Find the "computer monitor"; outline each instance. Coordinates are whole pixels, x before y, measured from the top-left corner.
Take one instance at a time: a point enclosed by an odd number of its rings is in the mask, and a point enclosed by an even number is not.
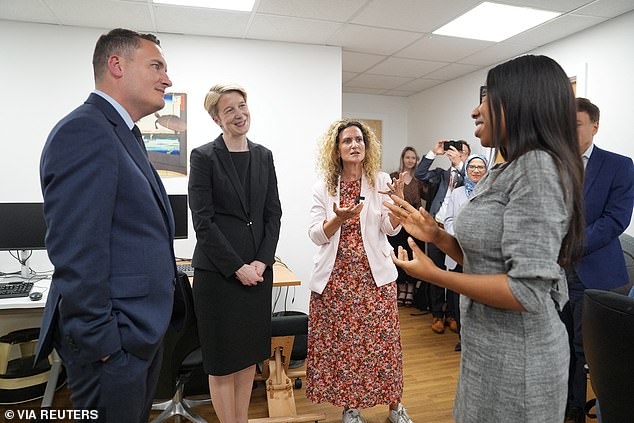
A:
[[[175,227],[175,239],[188,239],[188,216],[189,212],[188,205],[188,196],[183,194],[181,195],[169,195],[169,198],[174,217]]]
[[[43,203],[24,203],[0,203],[0,250],[42,250],[46,249],[45,243],[46,227],[43,215]]]

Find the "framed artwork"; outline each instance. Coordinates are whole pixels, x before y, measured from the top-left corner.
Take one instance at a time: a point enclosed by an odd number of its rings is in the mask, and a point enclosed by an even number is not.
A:
[[[137,124],[141,132],[150,160],[161,176],[178,176],[187,175],[187,93],[164,93],[165,106],[160,110],[139,120]]]
[[[364,119],[357,118],[351,117],[346,118],[348,119],[358,121],[365,123],[375,134],[375,135],[379,141],[380,142],[382,142],[382,120]]]

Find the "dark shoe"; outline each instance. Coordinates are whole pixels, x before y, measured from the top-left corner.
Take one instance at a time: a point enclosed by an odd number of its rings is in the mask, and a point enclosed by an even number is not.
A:
[[[432,323],[431,328],[433,332],[440,334],[444,333],[445,328],[444,319],[439,317],[433,317],[432,319]]]
[[[461,342],[458,342],[455,346],[454,351],[459,352],[461,352]]]

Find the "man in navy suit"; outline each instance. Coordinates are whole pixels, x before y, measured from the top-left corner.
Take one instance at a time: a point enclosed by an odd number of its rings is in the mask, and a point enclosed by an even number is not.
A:
[[[41,183],[44,201],[44,214],[48,229],[46,243],[49,256],[55,268],[41,329],[37,358],[44,356],[56,348],[66,368],[74,408],[100,410],[102,422],[147,422],[161,361],[161,342],[170,321],[177,326],[182,319],[184,302],[175,282],[176,272],[173,245],[174,221],[168,198],[158,175],[148,159],[142,139],[134,122],[164,107],[164,91],[172,84],[166,73],[166,63],[155,36],[117,28],[98,39],[93,56],[95,90],[84,103],[61,120],[52,130],[43,149],[40,166]]]
[[[440,140],[421,160],[415,171],[415,177],[436,187],[436,191],[428,211],[440,224],[444,223],[444,219],[448,200],[453,189],[464,184],[464,164],[471,151],[469,144],[463,140],[458,141],[462,150],[458,151],[453,145],[446,151],[444,147],[445,140]],[[431,284],[430,289],[432,320],[431,330],[439,334],[444,333],[446,324],[454,333],[459,331],[458,324],[456,318],[459,312],[458,295],[444,288]],[[427,254],[439,268],[445,269],[445,254],[432,243],[427,243]],[[437,155],[446,155],[452,164],[449,169],[438,168],[430,169]],[[446,301],[448,308],[442,310]]]
[[[583,347],[581,326],[583,295],[585,288],[611,290],[627,284],[629,280],[621,247],[618,237],[624,232],[630,222],[634,205],[634,166],[630,158],[600,149],[592,141],[599,128],[600,111],[598,107],[585,98],[577,98],[577,123],[579,144],[585,169],[584,194],[586,226],[584,248],[584,255],[574,269],[570,269],[566,272],[570,301],[563,309],[561,315],[568,331],[571,349],[571,355],[566,422],[579,423],[585,421],[583,414],[586,395],[586,377],[584,373],[585,358]]]

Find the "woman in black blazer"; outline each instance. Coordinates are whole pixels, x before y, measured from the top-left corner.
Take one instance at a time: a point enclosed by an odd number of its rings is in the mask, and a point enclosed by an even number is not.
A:
[[[271,151],[246,139],[250,121],[246,90],[237,84],[218,84],[211,88],[205,99],[205,108],[223,132],[213,141],[193,150],[190,158],[189,199],[197,241],[193,257],[194,277],[193,292],[205,370],[209,375],[210,392],[214,408],[220,422],[247,421],[250,396],[256,363],[270,356],[272,267],[280,230],[281,208],[279,200],[276,175]]]

